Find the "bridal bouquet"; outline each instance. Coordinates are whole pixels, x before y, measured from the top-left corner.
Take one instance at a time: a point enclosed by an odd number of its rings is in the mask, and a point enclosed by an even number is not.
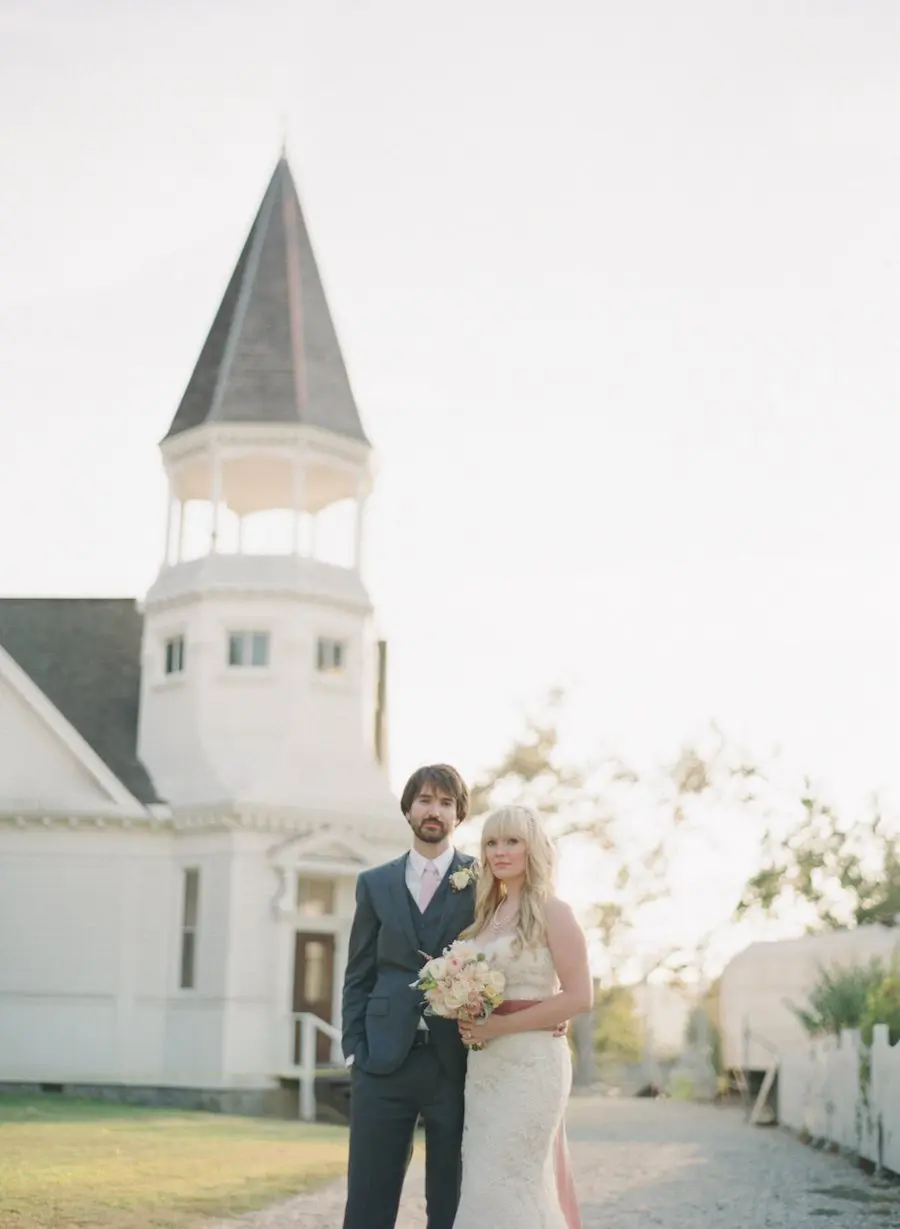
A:
[[[427,960],[412,987],[423,991],[426,1005],[424,1014],[455,1020],[466,1019],[474,1021],[487,1017],[503,1000],[505,977],[503,973],[491,967],[485,955],[473,944],[463,940],[456,940],[439,956]],[[478,1050],[482,1046],[471,1046]]]

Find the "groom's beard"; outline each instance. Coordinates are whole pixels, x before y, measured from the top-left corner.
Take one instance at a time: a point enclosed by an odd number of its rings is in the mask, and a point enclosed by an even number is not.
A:
[[[413,825],[414,834],[418,839],[427,844],[439,844],[449,836],[450,830],[439,820],[423,820]]]

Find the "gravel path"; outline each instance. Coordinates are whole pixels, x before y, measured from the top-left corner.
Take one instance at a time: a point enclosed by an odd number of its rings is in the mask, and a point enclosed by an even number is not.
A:
[[[836,1229],[893,1229],[900,1226],[900,1187],[876,1184],[842,1158],[810,1149],[778,1129],[746,1127],[739,1111],[676,1103],[577,1097],[570,1106],[568,1132],[586,1229],[822,1229],[830,1223]],[[341,1229],[344,1183],[339,1183],[246,1217],[207,1225],[212,1229]],[[421,1169],[411,1170],[397,1229],[425,1229]]]

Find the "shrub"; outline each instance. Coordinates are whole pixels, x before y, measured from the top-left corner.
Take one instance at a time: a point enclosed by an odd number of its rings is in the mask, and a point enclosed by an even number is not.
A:
[[[875,957],[868,964],[819,970],[819,979],[809,994],[807,1008],[789,1005],[803,1027],[811,1036],[838,1035],[842,1029],[860,1029],[867,1014],[870,995],[876,992],[888,974],[883,963]]]
[[[862,1036],[866,1045],[871,1045],[875,1024],[888,1024],[891,1045],[900,1043],[900,964],[895,963],[891,971],[884,976],[878,985],[871,988],[861,1023]]]

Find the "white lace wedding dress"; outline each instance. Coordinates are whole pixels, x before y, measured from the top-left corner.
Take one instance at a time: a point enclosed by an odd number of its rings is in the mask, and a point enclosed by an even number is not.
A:
[[[461,1198],[453,1229],[567,1229],[567,1223],[558,1198],[554,1158],[556,1143],[571,1088],[572,1068],[568,1043],[548,1031],[516,1033],[490,1041],[483,1050],[469,1053],[465,1095],[465,1120],[462,1150],[463,1172]],[[505,999],[544,999],[557,992],[558,983],[550,949],[520,950],[512,935],[482,939],[479,945],[494,965],[506,973]]]

